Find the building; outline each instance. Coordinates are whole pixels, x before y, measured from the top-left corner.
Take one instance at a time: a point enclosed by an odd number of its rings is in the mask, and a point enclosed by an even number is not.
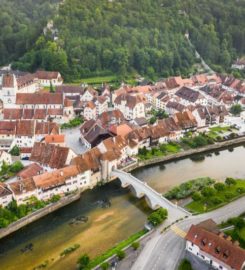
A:
[[[35,163],[31,163],[31,164],[23,168],[20,172],[16,174],[18,180],[21,180],[33,177],[33,176],[41,174],[45,171],[44,170],[39,164]]]
[[[205,262],[215,269],[230,270],[243,270],[245,266],[245,250],[240,247],[237,243],[232,241],[231,238],[218,231],[215,223],[211,219],[197,225],[192,225],[186,236],[186,250],[192,254]]]
[[[10,154],[5,151],[0,150],[0,168],[2,167],[3,163],[5,163],[9,165],[12,163],[12,158]]]
[[[64,167],[70,164],[71,161],[76,155],[72,150],[66,147],[61,147],[53,144],[49,144],[37,142],[33,146],[30,158],[31,161],[36,162],[40,164],[45,167],[59,169]]]
[[[126,120],[132,120],[136,118],[145,117],[145,107],[144,103],[145,101],[141,96],[137,95],[136,96],[128,94],[122,94],[118,96],[117,96],[114,101],[114,107],[122,112]]]
[[[187,87],[183,87],[179,89],[175,94],[177,96],[181,99],[180,102],[181,103],[185,106],[192,105],[207,105],[207,99],[202,95],[199,92]]]
[[[52,144],[63,147],[64,145],[65,147],[65,135],[63,134],[54,134],[52,135],[46,135],[44,139],[44,142],[50,144]]]
[[[36,72],[33,75],[38,81],[40,85],[41,86],[45,87],[49,87],[50,85],[57,86],[62,85],[63,83],[63,79],[60,73],[55,71],[44,71],[40,70]]]
[[[0,182],[0,206],[2,207],[6,207],[12,200],[12,196],[13,198],[12,192],[5,183]]]
[[[96,120],[97,116],[97,109],[95,103],[92,101],[88,101],[85,106],[83,115],[84,117],[84,119],[89,120],[93,119]]]

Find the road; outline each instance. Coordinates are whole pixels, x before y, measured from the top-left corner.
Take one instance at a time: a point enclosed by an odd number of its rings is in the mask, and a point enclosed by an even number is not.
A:
[[[170,229],[165,233],[161,234],[160,229],[155,232],[151,239],[144,248],[132,267],[131,270],[172,270],[176,269],[178,265],[180,260],[183,256],[185,249],[185,241],[181,235],[180,231],[187,232],[192,224],[197,224],[209,218],[213,219],[217,223],[221,223],[229,218],[237,216],[245,212],[245,196],[221,208],[211,212],[202,215],[192,216],[185,220],[180,222]]]

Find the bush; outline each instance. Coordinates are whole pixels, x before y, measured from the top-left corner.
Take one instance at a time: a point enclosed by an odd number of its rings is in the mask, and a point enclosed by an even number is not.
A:
[[[19,161],[17,161],[10,166],[10,171],[14,173],[18,173],[20,171],[24,168],[23,164]]]
[[[215,205],[218,205],[222,203],[223,202],[222,199],[215,197],[213,198],[211,198],[211,202]]]
[[[180,264],[178,268],[178,270],[193,270],[191,264],[187,259],[183,259]]]
[[[159,225],[167,218],[168,214],[167,210],[162,208],[161,208],[157,210],[152,213],[148,216],[148,220],[152,225],[156,227],[157,226]]]
[[[225,188],[225,184],[221,183],[216,183],[215,182],[214,187],[217,191],[223,191]]]
[[[61,196],[59,195],[53,195],[50,200],[51,203],[54,203],[60,200]]]
[[[120,251],[116,251],[118,252],[116,253],[119,260],[121,260],[125,258],[126,256],[125,252],[122,250],[118,250]]]
[[[235,179],[231,178],[226,178],[225,183],[225,184],[229,186],[233,185],[237,184],[236,183]]]
[[[88,255],[86,254],[82,255],[78,260],[79,268],[81,270],[86,270],[88,268],[90,261],[90,259]]]
[[[234,196],[235,195],[231,192],[226,192],[225,194],[225,198],[228,200],[232,199]]]
[[[215,193],[215,192],[214,188],[210,187],[204,187],[201,192],[201,194],[205,197],[210,197],[214,195]]]
[[[140,247],[140,243],[138,242],[133,242],[132,245],[131,245],[134,250],[136,250]]]
[[[192,196],[193,201],[198,201],[202,199],[202,197],[200,193],[198,192],[194,192]]]
[[[102,270],[106,270],[109,269],[109,263],[107,262],[105,262],[101,264],[100,267]]]

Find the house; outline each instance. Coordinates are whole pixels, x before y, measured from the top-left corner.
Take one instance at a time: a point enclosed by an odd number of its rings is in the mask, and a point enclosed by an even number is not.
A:
[[[181,113],[182,112],[176,113],[173,117],[173,118],[177,126],[178,126],[183,130],[181,131],[186,132],[196,130],[197,126],[197,122],[193,114],[188,110]]]
[[[96,107],[96,116],[101,115],[102,113],[107,111],[108,109],[108,99],[104,96],[101,96],[97,97],[94,101],[94,103]]]
[[[116,109],[115,110],[111,110],[104,112],[100,115],[98,116],[98,120],[101,126],[105,128],[107,128],[111,126],[112,125],[118,125],[126,121],[125,120],[123,113],[120,110]]]
[[[38,197],[41,200],[47,200],[51,198],[55,195],[61,195],[61,196],[76,190],[82,190],[86,188],[90,187],[90,170],[81,170],[78,166],[72,165],[50,172],[47,172],[43,174],[37,175],[32,178],[34,182],[37,189]]]
[[[109,129],[109,130],[112,134],[116,136],[121,135],[119,136],[125,137],[128,133],[132,131],[132,129],[128,124],[124,123],[123,124],[117,125],[112,125]]]
[[[207,105],[207,99],[201,94],[199,92],[187,87],[183,87],[179,89],[175,94],[177,96],[182,99],[181,100],[180,102],[185,106],[192,105]]]
[[[41,86],[46,87],[50,86],[52,84],[54,86],[58,86],[63,84],[63,79],[60,73],[55,71],[46,71],[38,70],[40,71],[36,71],[33,75],[38,81]]]
[[[179,112],[184,112],[182,111],[186,110],[186,107],[180,103],[179,103],[175,101],[169,101],[166,105],[166,113],[169,113],[167,114],[172,115]]]
[[[44,143],[36,142],[33,147],[30,158],[31,161],[36,162],[42,165],[43,166],[50,168],[55,168],[59,169],[64,167],[70,164],[71,161],[76,155],[72,150],[66,147],[62,147],[52,144],[48,144]]]
[[[133,124],[140,127],[143,127],[148,125],[147,119],[144,117],[140,117],[142,118],[136,118],[132,121],[130,122]]]
[[[97,117],[97,111],[95,103],[92,101],[88,101],[84,109],[84,114],[83,112],[84,119],[89,120],[94,119],[94,121]]]
[[[47,143],[56,145],[64,147],[62,146],[65,146],[65,135],[63,134],[54,134],[52,135],[46,135],[44,138],[44,142]]]
[[[197,257],[215,269],[230,270],[232,269],[237,270],[243,270],[245,266],[245,250],[240,247],[237,243],[232,241],[230,237],[226,236],[223,232],[219,232],[215,226],[216,224],[212,220],[208,220],[197,225],[192,225],[188,232],[186,236],[186,250],[192,255]]]
[[[228,117],[229,113],[226,108],[226,107],[222,105],[217,105],[219,106],[212,105],[214,106],[200,106],[198,107],[192,112],[197,122],[197,126],[200,127],[202,127],[210,125],[219,124],[225,122],[226,118]]]
[[[113,137],[113,134],[108,130],[102,127],[101,125],[96,122],[92,126],[88,128],[84,128],[84,126],[81,127],[82,131],[80,139],[87,149],[90,149],[94,147],[99,144],[99,143],[105,139],[110,138],[108,137]]]
[[[92,88],[90,87],[87,89],[86,90],[82,96],[81,99],[83,102],[87,102],[91,101],[95,98],[97,98],[98,94],[98,92]]]
[[[240,58],[242,59],[238,59],[232,64],[232,68],[235,69],[244,70],[245,68],[245,58]]]
[[[60,85],[62,86],[58,86],[54,89],[57,90],[54,92],[58,93],[62,93],[64,97],[71,99],[74,97],[80,96],[79,97],[79,99],[83,96],[84,92],[84,88],[80,86],[74,85]]]
[[[13,198],[12,192],[9,188],[5,183],[0,182],[0,206],[2,207],[6,207],[12,200],[12,196]]]
[[[23,168],[20,172],[16,174],[18,180],[21,180],[33,177],[33,176],[41,174],[45,171],[44,170],[39,164],[35,163],[31,163],[31,164]]]
[[[137,95],[136,96],[128,94],[122,94],[118,96],[117,96],[114,102],[114,107],[122,112],[126,120],[132,120],[136,118],[145,117],[145,108],[144,103],[145,101],[141,96]]]
[[[27,203],[30,199],[32,196],[38,197],[37,190],[34,182],[32,178],[29,178],[21,180],[13,182],[7,185],[12,192],[14,200],[16,200],[17,204],[18,205]]]
[[[1,150],[0,151],[0,168],[2,167],[3,163],[5,163],[9,165],[12,163],[12,158],[10,154],[5,151]]]

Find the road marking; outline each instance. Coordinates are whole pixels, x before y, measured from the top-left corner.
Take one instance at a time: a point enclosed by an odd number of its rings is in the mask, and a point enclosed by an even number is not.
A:
[[[182,238],[186,238],[185,237],[187,233],[175,225],[173,225],[172,224],[171,229],[174,233]]]

